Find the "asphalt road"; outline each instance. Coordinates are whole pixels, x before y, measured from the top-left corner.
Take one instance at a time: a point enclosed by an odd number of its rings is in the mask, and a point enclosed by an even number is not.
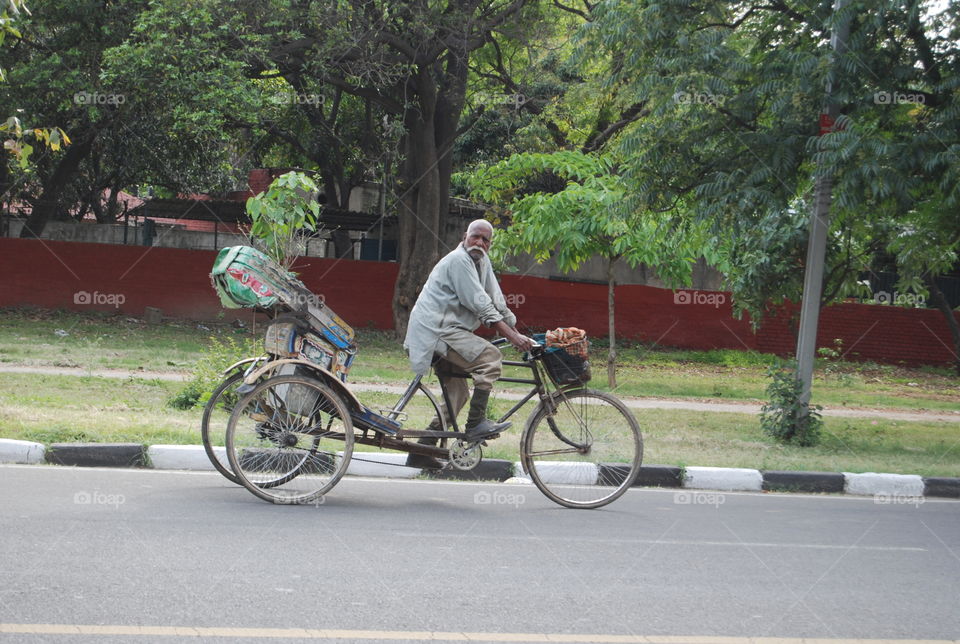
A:
[[[530,486],[347,478],[319,506],[271,506],[214,474],[0,465],[0,642],[343,641],[552,641],[567,633],[566,641],[669,641],[742,642],[748,637],[854,639],[960,639],[960,502],[946,500],[858,498],[652,490],[634,490],[604,510],[578,511],[559,508]]]

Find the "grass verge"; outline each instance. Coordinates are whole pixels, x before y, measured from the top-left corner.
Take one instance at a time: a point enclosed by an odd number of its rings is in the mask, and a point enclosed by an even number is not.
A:
[[[214,338],[241,342],[260,337],[263,323],[255,328],[252,316],[245,328],[235,328],[231,325],[174,321],[154,326],[126,316],[29,309],[0,309],[0,364],[77,367],[85,369],[119,369],[190,372]],[[766,369],[775,357],[754,352],[729,350],[696,351],[654,348],[625,340],[620,350],[616,395],[763,402],[766,398]],[[819,361],[813,390],[814,402],[831,408],[854,407],[919,410],[960,410],[960,379],[944,369],[930,368],[912,369],[878,364]],[[356,382],[406,384],[411,377],[405,352],[392,333],[358,328],[359,353],[349,377]],[[591,386],[605,390],[605,345],[598,338],[591,353],[595,376]]]
[[[823,442],[814,449],[777,445],[762,435],[756,417],[745,414],[660,410],[634,410],[645,437],[645,463],[774,469],[904,473],[931,476],[960,476],[960,437],[955,424],[826,418]],[[0,374],[0,437],[49,443],[77,441],[158,444],[199,444],[200,410],[176,411],[166,404],[181,384],[145,379],[120,380],[91,377]],[[514,427],[486,448],[485,457],[518,460],[519,435],[533,404],[529,404],[514,417]],[[395,394],[364,394],[363,399],[373,406],[389,406],[396,398]],[[513,403],[500,399],[494,402],[496,411],[504,411]]]

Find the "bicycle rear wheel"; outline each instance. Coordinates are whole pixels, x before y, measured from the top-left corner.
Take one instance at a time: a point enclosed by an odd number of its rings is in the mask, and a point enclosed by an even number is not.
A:
[[[292,375],[274,377],[262,382],[236,405],[227,428],[227,453],[232,471],[246,488],[258,497],[275,503],[288,504],[316,502],[338,482],[347,469],[352,453],[354,441],[353,427],[347,407],[339,395],[320,381],[308,377]]]
[[[236,371],[220,384],[214,391],[204,408],[201,423],[201,433],[202,443],[209,460],[222,475],[233,483],[240,485],[240,481],[232,471],[225,450],[214,445],[213,440],[220,438],[225,438],[226,429],[233,410],[239,399],[236,389],[242,385],[244,377],[243,371]]]
[[[572,508],[596,508],[617,500],[634,482],[641,466],[643,447],[642,436],[636,419],[619,399],[606,393],[587,389],[556,393],[548,404],[540,403],[533,413],[521,439],[521,459],[524,470],[543,493],[558,504]]]

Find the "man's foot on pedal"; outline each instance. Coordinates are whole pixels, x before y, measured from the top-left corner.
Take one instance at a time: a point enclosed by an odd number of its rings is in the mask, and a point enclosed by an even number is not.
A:
[[[443,469],[446,465],[441,461],[429,456],[410,453],[407,457],[405,465],[409,467],[421,469]]]
[[[496,436],[510,428],[512,424],[511,422],[495,423],[488,419],[484,419],[479,424],[471,428],[469,427],[465,430],[467,442],[478,442],[488,438],[492,438]]]

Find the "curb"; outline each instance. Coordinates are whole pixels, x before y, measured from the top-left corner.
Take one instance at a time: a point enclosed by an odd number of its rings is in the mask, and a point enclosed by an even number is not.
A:
[[[148,467],[145,447],[140,444],[116,443],[54,443],[46,451],[46,461],[51,464],[90,467]]]
[[[845,493],[857,495],[868,495],[898,497],[913,497],[924,496],[925,486],[922,477],[915,475],[908,475],[873,473],[866,473],[854,474],[845,472]]]
[[[887,501],[925,497],[960,498],[960,478],[878,473],[811,472],[689,466],[685,468],[652,464],[642,465],[634,486],[726,491],[765,491],[842,494],[873,497]],[[214,469],[201,445],[156,445],[96,443],[56,443],[46,447],[40,443],[11,439],[0,439],[0,464],[51,464],[84,467],[110,467],[210,471]],[[486,459],[470,472],[450,469],[437,472],[404,466],[406,453],[363,452],[354,454],[347,475],[374,477],[413,478],[422,474],[435,480],[530,482],[519,463],[498,459]],[[610,481],[626,473],[624,466],[557,463],[554,467],[546,468],[543,476],[554,482],[589,482],[601,477]]]
[[[0,463],[16,463],[37,464],[45,462],[45,455],[46,449],[44,445],[40,443],[10,439],[0,439]]]
[[[760,471],[754,469],[736,468],[701,467],[686,467],[683,488],[704,489],[727,491],[762,491],[763,477]]]
[[[763,471],[763,490],[768,491],[818,493],[844,493],[846,477],[843,473],[825,472],[770,471]]]
[[[188,470],[207,470],[212,471],[216,469],[208,457],[203,445],[153,445],[146,448],[146,454],[153,469]],[[214,447],[215,452],[226,461],[226,452],[224,447]]]
[[[924,479],[925,487],[924,496],[932,496],[952,498],[960,498],[960,478],[933,477]]]

